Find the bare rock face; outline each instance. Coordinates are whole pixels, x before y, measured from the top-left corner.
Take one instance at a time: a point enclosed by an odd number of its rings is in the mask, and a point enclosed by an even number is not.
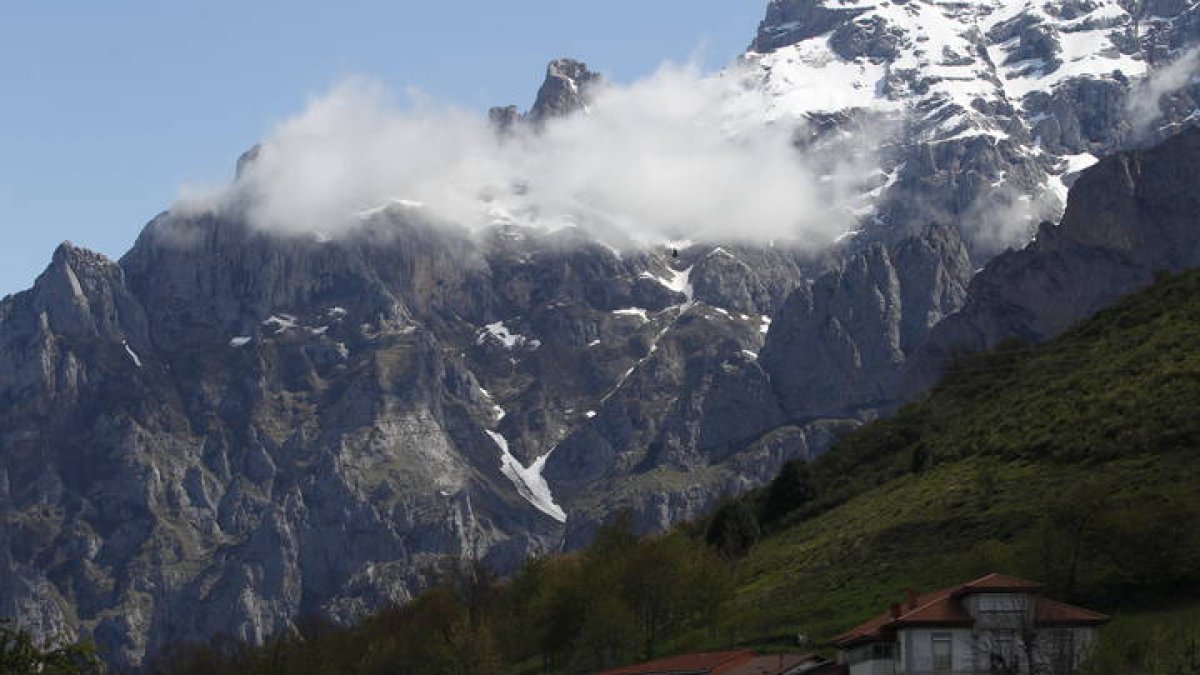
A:
[[[580,482],[556,469],[594,428],[609,428],[631,487],[627,503],[644,510],[647,530],[696,516],[722,495],[758,485],[803,447],[776,442],[747,454],[742,447],[782,422],[765,377],[755,363],[769,315],[807,272],[806,257],[780,249],[698,246],[675,258],[667,248],[617,252],[577,231],[542,232],[504,226],[478,234],[427,221],[409,205],[380,209],[356,234],[336,239],[263,233],[230,216],[165,214],[154,220],[120,263],[65,244],[32,289],[0,302],[0,523],[0,611],[41,632],[93,637],[114,665],[131,666],[165,644],[226,632],[256,642],[290,628],[295,617],[317,612],[347,622],[385,603],[402,602],[428,585],[448,558],[477,558],[504,574],[532,555],[578,543],[611,512],[573,490]],[[671,472],[679,486],[664,505],[637,477],[656,468]]]
[[[971,271],[965,246],[953,228],[934,224],[922,236],[905,239],[889,249],[876,242],[850,257],[844,264],[794,292],[776,315],[760,359],[789,418],[801,422],[830,417],[853,417],[892,406],[898,390],[898,379],[907,356],[924,340],[933,325],[962,306]]]
[[[564,543],[569,548],[585,545],[597,527],[618,511],[632,512],[636,528],[649,532],[698,517],[721,499],[760,484],[790,458],[817,454],[827,446],[825,437],[816,438],[812,449],[802,431],[765,446],[762,437],[786,422],[757,358],[770,320],[784,296],[799,283],[811,263],[783,249],[696,245],[666,259],[651,274],[659,279],[677,279],[685,295],[663,310],[637,317],[639,340],[630,342],[633,359],[620,361],[615,384],[591,404],[580,423],[558,443],[545,466],[545,475],[570,513]]]
[[[766,52],[807,39],[822,35],[846,24],[863,12],[852,8],[845,9],[828,7],[826,3],[819,0],[773,0],[768,6],[766,15],[751,46],[754,51]]]
[[[3,537],[0,612],[47,633],[92,635],[115,665],[137,664],[146,652],[169,642],[227,632],[256,642],[285,629],[300,613],[323,612],[348,620],[385,602],[403,601],[424,586],[446,556],[481,558],[502,568],[552,545],[561,525],[529,504],[501,469],[500,450],[487,433],[495,413],[460,356],[443,341],[464,319],[421,322],[463,287],[438,291],[435,240],[451,247],[456,241],[411,227],[399,250],[272,240],[233,223],[165,216],[155,221],[122,264],[65,244],[32,289],[0,304],[0,403]],[[476,312],[487,311],[488,294],[474,292]],[[455,254],[455,262],[472,265],[470,253]],[[474,284],[472,274],[458,273],[460,284]]]
[[[954,353],[982,350],[1010,337],[1035,342],[1050,338],[1118,298],[1150,283],[1157,272],[1182,270],[1200,265],[1200,199],[1195,178],[1200,170],[1200,130],[1190,129],[1151,149],[1123,152],[1107,158],[1082,173],[1071,191],[1066,213],[1059,225],[1043,223],[1035,241],[1022,250],[1005,253],[989,263],[971,282],[968,298],[962,310],[939,324],[910,369],[911,387],[918,389],[933,384],[944,360]]]
[[[762,359],[790,416],[797,419],[820,417],[824,411],[845,414],[845,406],[883,401],[904,356],[900,348],[900,325],[902,313],[899,282],[886,249],[880,244],[874,244],[839,268],[818,279],[811,288],[794,293],[774,323]]]
[[[872,16],[860,21],[843,21],[830,35],[829,43],[832,50],[844,59],[851,60],[863,58],[872,61],[883,61],[894,58],[899,55],[904,36],[902,31],[892,26],[881,16]]]
[[[517,126],[521,122],[522,116],[518,109],[515,105],[500,107],[493,107],[489,109],[488,114],[489,122],[496,131],[501,134],[507,134],[512,132]]]
[[[899,330],[901,351],[908,355],[924,342],[932,328],[947,316],[959,310],[966,300],[969,281],[973,274],[971,262],[961,237],[952,227],[934,222],[922,236],[906,238],[891,248],[890,255],[899,282],[902,314]]]
[[[569,58],[557,58],[547,65],[545,79],[540,87],[533,106],[523,115],[515,105],[491,107],[488,111],[488,119],[493,129],[502,137],[509,135],[526,125],[536,131],[550,120],[569,116],[586,108],[591,89],[603,82],[602,76],[592,71],[582,62]]]
[[[1126,120],[1126,104],[1130,82],[1122,76],[1110,79],[1079,79],[1068,82],[1051,92],[1036,92],[1026,98],[1026,108],[1041,116],[1033,126],[1033,132],[1047,147],[1057,154],[1072,155],[1083,153],[1093,153],[1101,157],[1129,144],[1133,130]]]

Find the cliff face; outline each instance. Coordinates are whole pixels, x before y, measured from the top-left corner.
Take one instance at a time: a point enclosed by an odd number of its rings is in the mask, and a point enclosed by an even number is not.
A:
[[[1200,169],[1200,132],[1192,128],[1151,149],[1123,152],[1106,158],[1080,176],[1070,194],[1067,210],[1060,224],[1043,223],[1035,240],[1022,250],[1008,252],[992,260],[971,282],[967,301],[960,312],[938,325],[909,368],[912,388],[919,389],[934,383],[944,361],[955,353],[981,350],[1009,337],[1035,342],[1051,337],[1122,296],[1148,285],[1159,271],[1179,271],[1200,265],[1200,228],[1196,224],[1200,206],[1195,177]]]
[[[817,278],[811,286],[792,294],[772,325],[761,359],[784,409],[793,419],[802,420],[831,416],[850,417],[893,405],[905,359],[924,341],[932,325],[962,306],[971,276],[969,257],[964,244],[954,228],[933,224],[920,236],[905,239],[888,248],[877,242],[848,258],[842,265]]]
[[[560,525],[531,506],[502,472],[497,443],[485,433],[496,413],[460,356],[396,298],[420,288],[428,272],[400,269],[404,256],[391,256],[382,282],[353,250],[255,248],[253,237],[227,223],[208,223],[208,241],[164,240],[199,226],[166,218],[151,227],[122,266],[65,244],[32,290],[6,300],[2,334],[4,376],[0,390],[3,429],[4,613],[45,629],[85,628],[119,662],[135,662],[154,645],[226,631],[256,641],[283,628],[299,613],[322,610],[345,618],[386,601],[401,601],[423,585],[442,556],[480,557],[502,568],[551,545]]]
[[[164,215],[153,222],[120,264],[64,243],[33,288],[0,304],[0,428],[4,428],[0,500],[4,526],[0,612],[44,632],[89,633],[117,663],[137,663],[145,652],[174,640],[203,638],[220,631],[259,641],[304,613],[321,612],[346,620],[387,602],[401,602],[429,583],[446,557],[477,558],[504,573],[528,556],[560,548],[569,524],[589,532],[607,513],[575,516],[577,497],[546,463],[554,446],[597,425],[629,425],[617,402],[649,403],[648,424],[670,430],[671,446],[655,455],[685,479],[694,468],[720,465],[721,481],[688,483],[692,504],[641,519],[647,530],[697,513],[726,490],[759,483],[796,449],[778,450],[764,462],[721,463],[736,445],[778,420],[770,417],[742,428],[721,420],[732,393],[698,395],[679,419],[661,419],[675,396],[699,383],[722,392],[723,361],[734,357],[750,369],[769,313],[803,275],[804,257],[787,251],[696,247],[675,258],[668,249],[618,254],[574,232],[541,233],[512,228],[472,234],[425,222],[411,206],[396,205],[378,212],[357,235],[333,241],[265,235],[227,217]],[[650,375],[655,355],[671,355],[661,374]],[[705,428],[698,436],[684,427],[703,417]]]

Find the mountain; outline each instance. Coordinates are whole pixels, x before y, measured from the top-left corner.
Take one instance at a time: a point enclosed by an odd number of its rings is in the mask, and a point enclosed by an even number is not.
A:
[[[589,69],[585,63],[569,58],[559,58],[548,63],[543,83],[539,89],[535,102],[527,113],[522,114],[516,105],[491,108],[488,113],[490,122],[501,132],[511,131],[517,123],[526,122],[539,125],[548,120],[568,116],[585,109],[588,91],[603,81],[603,77]]]
[[[430,582],[445,557],[477,558],[504,572],[528,556],[558,549],[571,527],[586,534],[605,514],[576,515],[572,491],[547,486],[555,444],[601,425],[672,439],[704,412],[717,436],[690,458],[655,457],[654,462],[711,462],[708,475],[679,492],[693,501],[653,507],[647,529],[698,515],[723,492],[759,484],[805,447],[769,448],[734,456],[728,449],[778,420],[769,419],[747,429],[720,423],[720,387],[697,388],[686,403],[670,403],[680,390],[736,368],[753,370],[768,315],[801,278],[805,260],[787,251],[708,247],[618,254],[576,232],[498,231],[483,240],[423,222],[410,206],[397,205],[371,216],[370,232],[352,240],[281,239],[214,216],[157,218],[120,263],[64,243],[33,287],[2,302],[0,424],[5,431],[0,497],[5,523],[3,612],[44,633],[68,634],[81,625],[116,663],[136,663],[149,648],[224,631],[255,642],[286,628],[293,617],[318,612],[347,620],[383,603],[403,601]]]
[[[842,265],[818,277],[811,286],[793,294],[777,315],[760,358],[780,401],[791,418],[801,420],[824,416],[856,417],[860,412],[889,407],[899,389],[907,356],[924,343],[930,329],[963,306],[972,274],[969,253],[955,228],[934,224],[920,237],[908,238],[889,248],[878,242],[849,257]]]
[[[815,639],[830,637],[866,619],[911,588],[923,590],[988,569],[1002,569],[1047,583],[1053,596],[1122,615],[1157,608],[1190,606],[1194,631],[1200,502],[1193,487],[1199,473],[1200,419],[1192,413],[1200,397],[1200,363],[1193,348],[1200,329],[1200,270],[1169,274],[1039,345],[1010,341],[989,352],[962,359],[926,396],[887,419],[865,426],[807,467],[808,499],[791,501],[785,515],[775,514],[770,534],[736,566],[738,591],[734,607],[725,619],[730,643],[806,634]],[[1106,638],[1128,637],[1114,624]],[[750,500],[761,508],[765,494]]]
[[[1070,194],[1067,210],[1060,224],[1043,223],[1035,240],[1022,250],[1006,252],[993,260],[971,283],[969,298],[962,310],[938,326],[908,370],[917,386],[936,377],[938,365],[955,353],[977,352],[1010,337],[1035,342],[1054,336],[1074,322],[1088,316],[1123,295],[1148,284],[1156,275],[1200,266],[1200,234],[1194,215],[1200,208],[1193,180],[1200,155],[1200,132],[1193,127],[1154,148],[1111,155],[1080,176]]]
[[[65,243],[31,289],[0,300],[0,611],[40,634],[91,635],[114,665],[136,665],[162,645],[224,632],[253,642],[294,627],[299,616],[319,613],[344,622],[428,588],[448,557],[478,559],[503,575],[532,555],[583,546],[615,512],[628,511],[638,531],[657,531],[703,515],[721,500],[768,482],[789,459],[818,457],[841,434],[891,410],[939,371],[945,354],[986,346],[1027,326],[1004,314],[1011,306],[1044,308],[1034,339],[1047,338],[1119,295],[1193,260],[1195,132],[1137,151],[1190,122],[1195,87],[1175,73],[1197,28],[1193,2],[772,2],[750,50],[727,72],[740,128],[787,125],[794,146],[818,165],[877,140],[882,163],[832,220],[852,215],[855,229],[827,250],[791,240],[662,242],[613,246],[586,226],[544,228],[500,208],[483,229],[448,221],[416,201],[393,200],[360,213],[353,236],[259,229],[242,209],[175,208],[154,219],[119,262]],[[488,115],[497,133],[546,128],[562,116],[585,115],[602,80],[579,61],[555,60],[530,112],[498,107]],[[1040,218],[1057,219],[1067,182],[1096,156],[1118,153],[1083,173],[1061,226],[1044,227],[1027,250],[996,255],[1006,244],[1023,244]],[[1129,93],[1164,95],[1162,120],[1146,129]],[[238,160],[240,182],[266,151],[255,147]]]
[[[1046,596],[1088,604],[1111,615],[1085,673],[1163,672],[1193,671],[1194,653],[1187,639],[1200,624],[1195,559],[1200,550],[1200,499],[1193,488],[1200,468],[1195,452],[1200,436],[1200,360],[1192,348],[1200,327],[1200,269],[1164,277],[1041,346],[1008,346],[964,360],[928,397],[891,418],[867,425],[806,466],[792,465],[769,485],[722,506],[712,517],[661,536],[636,537],[619,518],[582,551],[529,562],[504,583],[465,567],[405,607],[388,609],[345,629],[309,622],[300,632],[254,649],[224,641],[180,646],[155,660],[161,675],[244,673],[393,672],[589,672],[673,653],[745,648],[794,650],[798,633],[817,645],[868,619],[912,590],[923,591],[991,569],[1024,574],[1045,584]],[[706,542],[731,543],[725,536],[744,537],[745,549],[710,548]]]
[[[744,61],[753,67],[755,86],[772,95],[774,116],[889,117],[904,128],[892,145],[878,210],[867,222],[908,233],[932,220],[955,223],[975,253],[986,257],[1026,241],[1040,220],[1057,220],[1074,174],[1100,157],[1124,148],[1161,140],[1192,118],[1199,90],[1186,77],[1141,80],[1160,66],[1178,61],[1195,68],[1186,48],[1200,41],[1200,3],[1185,1],[1094,0],[1063,2],[988,0],[970,2],[773,0]],[[1155,103],[1164,94],[1161,119]]]

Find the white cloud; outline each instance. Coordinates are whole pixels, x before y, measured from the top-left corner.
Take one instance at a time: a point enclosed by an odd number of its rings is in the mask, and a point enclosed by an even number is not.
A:
[[[1140,136],[1149,131],[1151,127],[1161,116],[1160,102],[1163,96],[1173,93],[1189,84],[1192,77],[1200,67],[1200,47],[1192,47],[1173,62],[1150,73],[1147,77],[1131,88],[1127,101],[1126,108],[1135,136]]]
[[[383,86],[360,78],[344,83],[277,128],[239,180],[215,198],[202,200],[199,205],[243,208],[253,224],[265,229],[291,234],[318,232],[335,237],[350,231],[363,220],[357,215],[394,199],[420,202],[431,216],[471,228],[489,225],[499,210],[520,222],[554,227],[576,222],[602,237],[645,241],[675,237],[756,241],[794,238],[826,243],[854,225],[843,208],[876,170],[875,139],[841,140],[837,153],[799,152],[791,143],[797,124],[766,123],[767,101],[735,71],[706,77],[689,67],[664,66],[655,75],[626,87],[606,86],[595,92],[585,113],[550,121],[540,133],[524,130],[501,140],[481,116],[438,104],[411,94],[409,105],[399,106]]]

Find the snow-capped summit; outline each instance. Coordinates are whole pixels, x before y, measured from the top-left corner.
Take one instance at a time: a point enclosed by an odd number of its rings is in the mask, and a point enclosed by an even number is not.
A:
[[[1158,67],[1176,61],[1200,34],[1200,14],[1195,1],[1135,2],[1124,0],[1070,0],[1062,3],[1027,0],[773,0],[743,61],[755,68],[758,86],[772,97],[771,117],[786,118],[854,113],[884,116],[902,125],[892,163],[899,172],[873,219],[906,232],[932,219],[959,222],[976,250],[988,254],[1005,245],[1023,243],[1039,220],[1058,216],[1072,174],[1104,155],[1140,140],[1139,120],[1130,115],[1129,91]],[[1189,115],[1196,107],[1189,101],[1171,116]]]
[[[963,118],[988,127],[997,105],[1005,102],[1019,109],[1029,94],[1050,93],[1060,84],[1077,77],[1131,79],[1145,75],[1149,63],[1172,56],[1138,40],[1138,35],[1161,32],[1180,16],[1156,16],[1150,13],[1165,3],[1134,3],[1115,0],[1082,0],[1066,2],[1036,2],[1032,0],[979,0],[972,2],[925,0],[894,2],[890,0],[777,0],[772,3],[746,58],[761,63],[769,86],[790,110],[829,111],[854,105],[892,111],[908,104],[933,114],[940,106],[953,106]],[[821,82],[824,96],[806,96],[814,82]]]

